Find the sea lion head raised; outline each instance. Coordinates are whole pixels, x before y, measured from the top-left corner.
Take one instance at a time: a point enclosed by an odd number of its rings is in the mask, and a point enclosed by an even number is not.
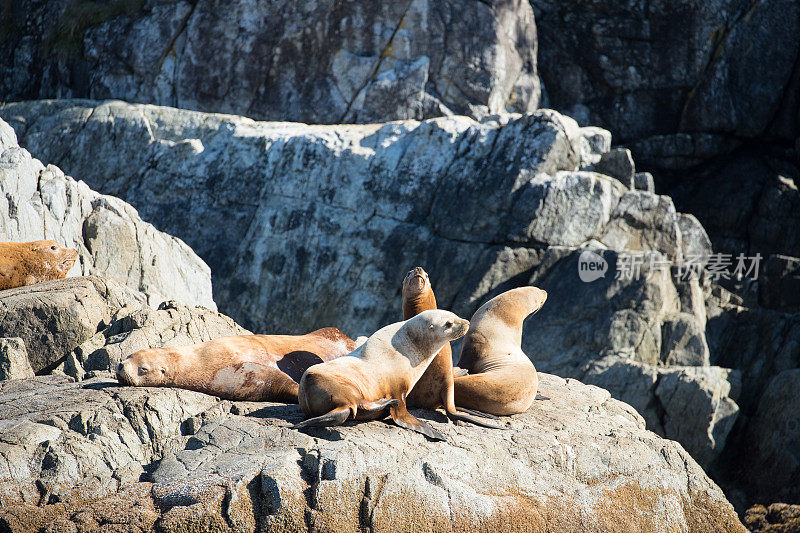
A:
[[[60,279],[64,278],[75,263],[79,253],[75,249],[62,247],[57,242],[50,240],[40,240],[27,243],[29,250],[41,263],[45,270],[51,271],[53,276],[51,279]]]
[[[422,267],[416,267],[408,272],[404,280],[402,290],[402,296],[403,318],[408,319],[416,315],[425,310],[438,308],[428,275]]]
[[[123,360],[116,369],[116,374],[119,382],[124,385],[137,386],[170,386],[172,382],[169,357],[165,357],[165,351],[161,349],[143,349],[132,354]]]

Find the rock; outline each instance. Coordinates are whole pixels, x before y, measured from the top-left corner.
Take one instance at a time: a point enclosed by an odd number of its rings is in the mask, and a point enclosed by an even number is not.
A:
[[[190,308],[172,300],[161,305],[158,310],[144,307],[128,312],[118,313],[108,326],[76,347],[73,356],[86,370],[113,371],[122,359],[138,350],[149,348],[171,347],[198,343],[229,335],[247,335],[252,333],[236,324],[233,320],[223,315],[199,306]]]
[[[581,145],[581,169],[599,162],[603,155],[610,151],[611,147],[611,133],[601,128],[590,126],[580,128],[582,138]]]
[[[12,532],[38,528],[55,514],[64,524],[102,515],[109,501],[117,501],[120,509],[128,509],[131,498],[139,498],[138,517],[158,530],[216,529],[281,531],[311,528],[334,529],[365,527],[374,530],[403,530],[416,527],[423,515],[430,530],[503,529],[522,532],[532,527],[602,529],[610,523],[628,528],[745,531],[721,491],[679,445],[645,430],[641,416],[603,390],[542,373],[541,392],[552,399],[538,402],[529,412],[512,417],[510,430],[496,431],[450,422],[434,411],[414,411],[447,435],[449,442],[434,442],[381,420],[301,433],[284,426],[303,417],[298,406],[220,402],[198,393],[165,389],[120,388],[100,380],[68,384],[55,376],[18,382],[13,391],[0,384],[0,425],[19,428],[5,433],[0,446],[0,464],[24,464],[27,470],[0,470],[0,523]],[[139,482],[117,488],[111,473],[129,462],[153,458],[155,484]],[[181,422],[203,412],[211,413],[193,435],[181,436]],[[79,466],[101,457],[97,484],[89,484]],[[26,463],[40,449],[50,460]],[[49,492],[42,507],[35,480]],[[64,452],[66,446],[84,451],[79,457]],[[85,487],[82,497],[75,497],[73,487]],[[144,434],[145,422],[154,426]],[[36,393],[35,405],[27,398]]]
[[[646,364],[611,355],[587,365],[582,380],[587,383],[608,388],[613,396],[631,404],[645,418],[648,428],[663,436],[679,441],[698,463],[707,469],[723,451],[739,412],[739,408],[736,402],[741,392],[741,375],[739,371],[715,367],[668,367]]]
[[[79,258],[69,275],[104,275],[146,294],[151,304],[156,305],[165,298],[175,298],[190,304],[199,304],[215,309],[211,293],[210,272],[208,266],[181,241],[156,230],[153,226],[143,221],[132,207],[116,198],[100,195],[81,182],[76,182],[52,164],[45,167],[25,150],[16,146],[16,140],[8,136],[0,156],[0,240],[9,241],[54,240],[65,246],[78,250]]]
[[[782,501],[796,501],[800,494],[800,487],[796,481],[800,471],[799,451],[800,437],[800,403],[797,396],[797,391],[800,384],[800,369],[795,368],[778,373],[768,383],[758,403],[758,408],[747,431],[744,445],[749,452],[748,460],[744,465],[749,484],[754,489],[756,501],[766,497]]]
[[[697,319],[695,315],[688,313],[681,313],[666,319],[662,324],[661,343],[661,361],[670,366],[709,366],[710,356],[705,334],[705,325]]]
[[[767,308],[787,312],[800,312],[800,258],[784,256],[775,254],[768,257],[765,263],[763,272],[759,280],[759,304]]]
[[[635,174],[635,167],[630,150],[623,148],[616,148],[603,154],[597,163],[594,164],[593,171],[610,176],[618,180],[627,188],[631,189],[636,188],[634,180]]]
[[[114,313],[126,306],[144,306],[144,296],[129,289],[109,279],[89,276],[50,281],[0,292],[0,337],[16,336],[23,339],[33,371],[37,373],[48,372],[63,361],[66,356],[79,345],[110,324]]]
[[[703,227],[697,219],[691,214],[678,213],[678,224],[681,234],[681,242],[685,269],[699,274],[704,268],[713,252],[711,242]]]
[[[652,193],[655,193],[655,188],[654,179],[652,174],[648,172],[636,172],[633,179],[634,183],[634,187],[636,190],[640,190]]]
[[[0,381],[4,380],[21,379],[34,377],[34,372],[29,361],[28,356],[23,339],[18,337],[7,337],[5,338],[0,338]]]
[[[334,6],[321,1],[297,5],[272,5],[249,0],[232,6],[212,0],[116,4],[87,16],[85,5],[52,0],[22,11],[0,46],[0,96],[3,101],[69,97],[106,99],[111,98],[215,112],[232,113],[267,120],[314,123],[379,122],[457,114],[477,117],[502,111],[527,112],[538,108],[540,93],[538,76],[536,26],[529,2],[514,0],[495,5],[464,1],[379,3],[362,0]],[[224,8],[224,20],[217,15]]]
[[[774,503],[765,508],[763,505],[754,505],[746,511],[744,518],[744,522],[749,531],[753,533],[778,533],[788,531],[795,531],[800,529],[800,505],[792,505],[784,503]]]

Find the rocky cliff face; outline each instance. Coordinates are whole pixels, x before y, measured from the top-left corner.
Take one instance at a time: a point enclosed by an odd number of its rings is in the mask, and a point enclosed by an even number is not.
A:
[[[536,29],[531,6],[524,0],[509,0],[493,5],[471,0],[378,2],[361,1],[332,4],[328,2],[238,2],[233,5],[215,0],[168,1],[140,0],[114,0],[103,5],[81,0],[56,0],[23,6],[9,3],[0,32],[0,100],[66,97],[112,98],[248,116],[259,119],[299,121],[315,123],[368,122],[458,114],[480,116],[501,111],[527,112],[538,107],[540,91],[536,65]]]
[[[165,299],[175,299],[216,309],[212,296],[209,267],[182,241],[159,231],[141,219],[135,209],[116,198],[99,194],[80,181],[75,181],[53,165],[44,165],[19,146],[13,130],[0,120],[0,241],[26,241],[50,239],[78,250],[79,258],[69,275],[102,274],[145,294],[153,305]]]

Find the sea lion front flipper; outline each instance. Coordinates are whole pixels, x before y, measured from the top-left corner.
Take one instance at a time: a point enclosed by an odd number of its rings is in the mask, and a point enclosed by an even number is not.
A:
[[[365,419],[374,419],[380,417],[385,414],[386,409],[398,404],[401,400],[394,398],[387,399],[383,399],[371,402],[363,402],[359,403],[357,413],[359,414],[358,418]]]
[[[447,441],[446,437],[425,422],[421,421],[408,412],[404,396],[397,404],[391,407],[390,414],[394,422],[399,426],[406,429],[420,433],[434,440]]]
[[[475,410],[459,407],[458,410],[464,413],[475,416],[485,418],[496,420],[500,419],[499,417],[493,414]]]
[[[453,412],[445,411],[448,417],[453,420],[459,420],[483,427],[494,429],[508,429],[505,425],[501,425],[497,423],[467,414],[465,409],[460,409]]]
[[[308,427],[324,427],[341,425],[350,417],[351,411],[350,407],[340,407],[323,415],[305,420],[292,426],[292,429],[298,429]]]

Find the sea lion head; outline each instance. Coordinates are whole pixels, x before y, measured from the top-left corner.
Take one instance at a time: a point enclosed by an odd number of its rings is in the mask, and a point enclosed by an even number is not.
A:
[[[28,243],[29,250],[46,270],[53,273],[53,279],[60,279],[64,278],[75,263],[79,253],[75,249],[62,247],[57,242],[50,240],[40,240]]]
[[[165,386],[171,384],[171,376],[167,354],[161,349],[145,349],[136,352],[124,359],[118,366],[116,370],[117,379],[122,385],[141,386]]]
[[[437,305],[428,274],[422,267],[416,267],[408,272],[404,280],[402,288],[402,296],[403,318],[408,319],[421,312],[428,309],[436,309]]]
[[[469,321],[461,318],[449,311],[441,310],[426,310],[407,321],[410,332],[413,332],[414,336],[419,336],[431,339],[433,341],[450,341],[458,339],[467,333],[469,326]]]

